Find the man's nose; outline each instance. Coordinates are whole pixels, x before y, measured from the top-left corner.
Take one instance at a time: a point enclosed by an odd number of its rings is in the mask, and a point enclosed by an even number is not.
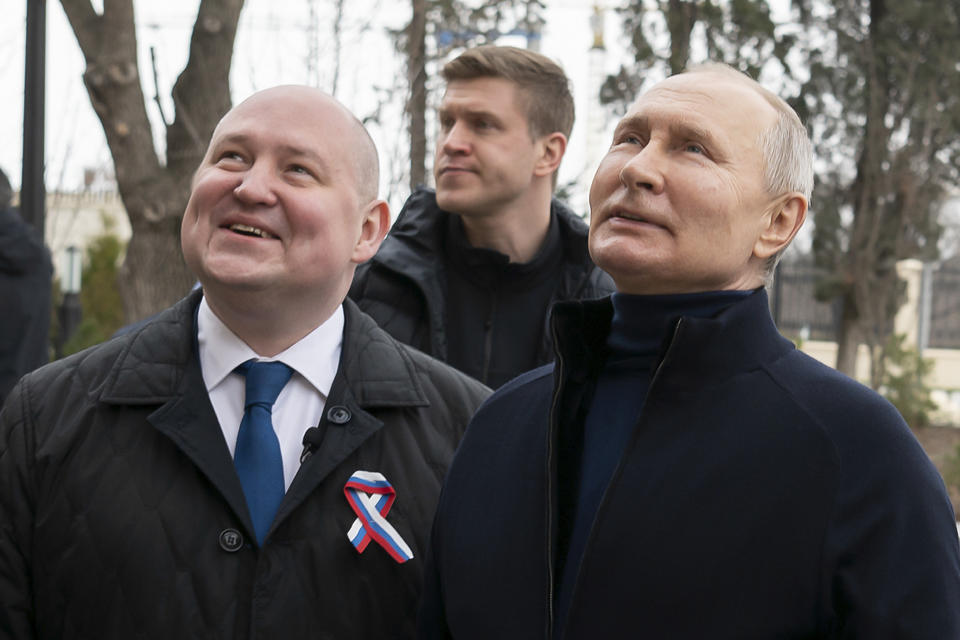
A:
[[[251,205],[260,204],[270,206],[276,202],[275,182],[276,177],[270,167],[262,163],[255,162],[242,174],[240,182],[234,189],[234,195],[238,200]]]
[[[459,155],[469,153],[471,146],[470,136],[466,126],[462,123],[453,123],[451,127],[441,133],[439,150],[448,155]]]
[[[658,194],[662,191],[664,184],[664,154],[658,142],[651,141],[636,152],[622,167],[620,173],[620,182],[629,189],[646,189]]]

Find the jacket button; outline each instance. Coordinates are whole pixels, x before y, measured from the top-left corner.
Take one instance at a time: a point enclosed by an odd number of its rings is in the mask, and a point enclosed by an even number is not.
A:
[[[243,545],[243,536],[239,531],[233,528],[229,528],[222,530],[219,536],[219,544],[223,550],[232,553],[240,550]]]
[[[327,413],[327,419],[332,423],[340,425],[347,423],[351,419],[352,415],[350,411],[346,407],[338,405],[330,408]]]

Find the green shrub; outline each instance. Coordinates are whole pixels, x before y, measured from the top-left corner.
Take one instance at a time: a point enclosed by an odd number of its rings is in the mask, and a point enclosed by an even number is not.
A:
[[[884,364],[880,388],[883,395],[898,409],[910,427],[927,426],[931,423],[930,414],[938,408],[931,398],[930,390],[926,384],[925,379],[932,370],[934,364],[932,359],[923,358],[916,349],[905,345],[905,336],[900,334],[890,336],[884,348]]]
[[[82,317],[79,325],[62,347],[62,355],[68,355],[110,338],[124,323],[122,303],[117,284],[117,279],[119,264],[125,248],[124,243],[111,231],[111,225],[105,224],[106,231],[101,235],[93,239],[87,246],[79,298],[82,310]],[[61,298],[56,301],[58,305],[62,302]]]

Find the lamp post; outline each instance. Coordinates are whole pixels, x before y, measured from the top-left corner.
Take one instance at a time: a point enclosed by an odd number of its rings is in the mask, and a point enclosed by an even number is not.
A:
[[[46,0],[28,0],[27,7],[24,86],[23,133],[23,153],[20,207],[22,218],[35,229],[39,238],[44,239],[45,215],[44,154],[45,68]]]
[[[82,308],[80,303],[79,294],[81,290],[82,272],[82,251],[79,247],[72,245],[66,248],[65,257],[63,288],[63,298],[58,311],[58,316],[60,328],[56,348],[56,354],[58,358],[63,356],[63,347],[79,326],[82,316]]]

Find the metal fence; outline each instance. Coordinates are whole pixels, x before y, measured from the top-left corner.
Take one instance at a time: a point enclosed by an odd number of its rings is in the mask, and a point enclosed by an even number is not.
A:
[[[788,337],[809,340],[836,341],[842,309],[840,299],[826,304],[817,300],[814,293],[819,272],[807,256],[781,262],[771,293],[771,309],[779,330]],[[931,269],[924,269],[924,278],[930,278],[921,288],[922,298],[919,306],[929,310],[921,324],[925,336],[921,343],[930,348],[960,349],[960,256],[943,262]]]
[[[928,346],[934,348],[942,348],[955,349],[960,348],[960,257],[942,263],[930,273],[931,279],[929,301],[930,314]]]
[[[795,260],[780,262],[771,294],[771,305],[774,319],[780,331],[785,335],[794,339],[834,341],[838,333],[841,305],[840,299],[829,303],[819,302],[814,295],[818,271],[810,260]]]

